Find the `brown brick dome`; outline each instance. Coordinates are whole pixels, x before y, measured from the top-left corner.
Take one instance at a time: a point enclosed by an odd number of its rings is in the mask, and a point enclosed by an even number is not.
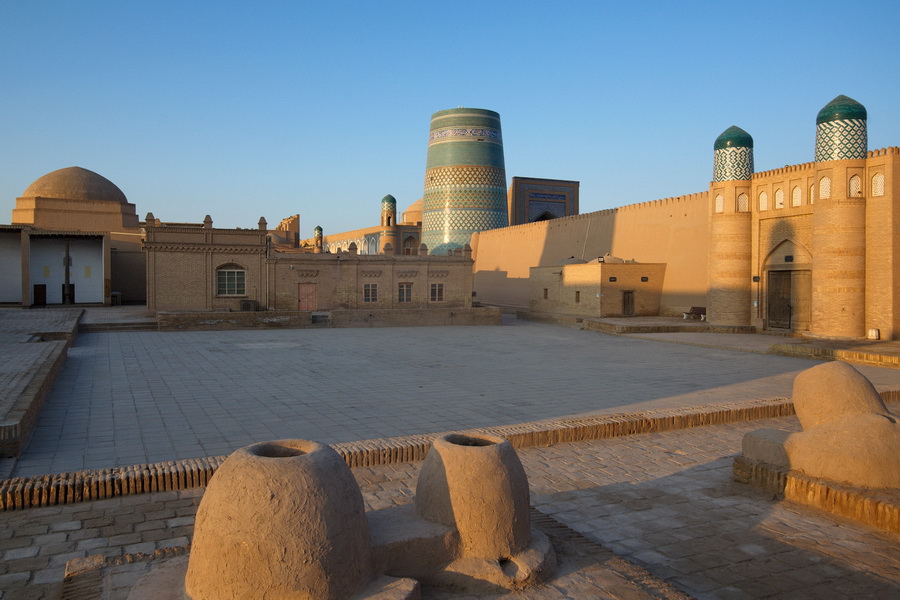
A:
[[[99,174],[80,167],[68,167],[51,172],[35,180],[25,191],[21,196],[26,198],[40,197],[87,201],[105,201],[123,203],[127,203],[126,195],[113,183]]]

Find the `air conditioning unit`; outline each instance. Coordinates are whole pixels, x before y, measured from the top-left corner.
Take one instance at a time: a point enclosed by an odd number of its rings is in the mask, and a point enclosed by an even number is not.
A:
[[[243,312],[258,311],[258,305],[257,301],[253,300],[240,300],[240,310]]]

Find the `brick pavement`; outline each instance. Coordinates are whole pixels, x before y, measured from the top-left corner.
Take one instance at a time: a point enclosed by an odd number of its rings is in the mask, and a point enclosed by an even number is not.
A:
[[[745,432],[762,427],[797,429],[796,419],[785,418],[526,449],[519,452],[531,482],[532,503],[539,509],[697,598],[895,598],[900,585],[900,538],[796,505],[778,502],[754,488],[731,482],[731,461]],[[54,598],[59,593],[64,565],[67,559],[95,554],[113,556],[183,545],[189,541],[201,489],[141,495],[63,506],[0,513],[0,599]],[[412,502],[419,462],[353,469],[369,510]],[[555,584],[547,595],[533,593],[529,597],[578,598],[602,588],[603,572],[594,572],[596,588],[560,589]]]
[[[654,342],[512,320],[512,326],[197,332],[145,332],[80,334],[29,442],[12,475],[29,475],[225,454],[255,441],[291,437],[315,439],[326,443],[508,424],[569,415],[603,414],[789,395],[794,375],[817,361]],[[900,370],[861,367],[877,386],[900,387]]]

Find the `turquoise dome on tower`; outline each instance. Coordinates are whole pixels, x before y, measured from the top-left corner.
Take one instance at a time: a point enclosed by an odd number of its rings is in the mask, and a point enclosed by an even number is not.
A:
[[[815,158],[816,162],[850,159],[865,159],[867,154],[867,112],[864,106],[851,98],[843,95],[839,95],[821,109],[817,115],[816,124],[816,135]]]
[[[844,95],[839,95],[821,109],[817,116],[817,124],[833,121],[848,119],[867,119],[867,112],[864,106],[855,100]]]
[[[323,231],[322,227],[320,226],[316,226],[314,230],[314,233],[317,235],[321,235]]]
[[[753,148],[753,139],[747,132],[739,127],[733,125],[725,130],[715,141],[714,146],[715,150],[732,147],[737,148],[747,147],[748,148]]]
[[[753,152],[753,139],[745,130],[733,125],[720,134],[716,139],[714,145],[714,168],[713,181],[745,181],[750,179],[754,171]]]
[[[381,202],[382,206],[382,210],[390,209],[391,210],[395,210],[396,206],[396,199],[392,195],[388,194],[382,198]]]

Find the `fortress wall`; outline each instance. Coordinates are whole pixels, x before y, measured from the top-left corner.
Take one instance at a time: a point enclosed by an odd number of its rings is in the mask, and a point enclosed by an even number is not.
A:
[[[622,258],[651,263],[668,263],[661,302],[661,313],[678,312],[693,305],[706,306],[708,234],[707,192],[689,195],[653,201],[557,219],[481,232],[473,237],[476,301],[527,307],[529,268],[535,266],[551,266],[571,256],[591,261],[608,253]]]

